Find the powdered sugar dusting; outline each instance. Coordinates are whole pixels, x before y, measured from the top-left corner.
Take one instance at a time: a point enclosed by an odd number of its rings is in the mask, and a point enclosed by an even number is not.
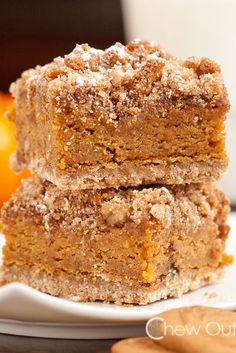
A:
[[[76,81],[79,86],[83,86],[85,82],[85,81],[82,75],[78,76],[78,77]]]
[[[84,52],[82,55],[83,60],[90,60],[91,58],[91,56],[89,52]]]
[[[130,54],[128,52],[125,46],[122,45],[118,43],[116,43],[116,44],[107,49],[106,52],[107,53],[111,52],[112,53],[116,53],[120,58],[127,59],[131,60],[135,58]]]
[[[56,109],[58,113],[72,111],[82,119],[86,119],[87,114],[96,111],[96,116],[100,117],[115,125],[121,117],[129,117],[129,120],[136,119],[145,107],[158,107],[158,115],[164,118],[173,107],[178,110],[184,109],[187,99],[196,106],[213,108],[223,106],[227,109],[228,104],[227,95],[218,65],[206,58],[190,58],[184,61],[177,59],[168,53],[161,47],[153,43],[136,39],[125,46],[120,43],[116,43],[105,50],[93,49],[87,44],[77,45],[71,53],[62,58],[57,58],[50,64],[25,72],[22,77],[33,91],[45,77],[47,81],[54,80],[52,85],[49,81],[50,91],[53,95],[53,99],[57,104]],[[11,89],[13,93],[17,91],[14,84]]]

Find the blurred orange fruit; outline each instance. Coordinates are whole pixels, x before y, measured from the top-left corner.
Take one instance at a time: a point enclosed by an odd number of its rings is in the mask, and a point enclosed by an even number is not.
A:
[[[13,193],[20,183],[20,180],[24,177],[28,176],[29,172],[25,171],[19,174],[15,174],[11,169],[9,159],[11,154],[15,151],[16,147],[16,141],[14,135],[15,128],[13,123],[9,121],[5,118],[5,112],[13,110],[13,101],[11,97],[0,92],[0,206],[5,200],[9,199],[10,195]]]

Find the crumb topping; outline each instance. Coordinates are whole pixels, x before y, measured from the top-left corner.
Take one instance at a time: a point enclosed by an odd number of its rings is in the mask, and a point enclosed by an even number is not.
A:
[[[169,102],[168,109],[170,109],[171,104],[180,109],[184,108],[187,100],[194,104],[206,107],[228,106],[228,101],[219,66],[208,58],[189,58],[184,61],[179,60],[169,54],[160,46],[145,41],[137,40],[129,43],[125,46],[120,43],[116,43],[106,50],[99,50],[91,47],[87,44],[77,45],[71,53],[62,57],[55,58],[52,63],[29,70],[23,73],[21,79],[11,86],[11,91],[15,97],[21,80],[25,80],[28,90],[40,90],[46,81],[48,87],[47,95],[54,99],[57,113],[69,114],[73,111],[81,114],[86,120],[86,115],[97,112],[107,113],[106,117],[111,123],[123,116],[131,118],[139,113],[148,106],[155,106],[160,102],[164,107],[167,100]],[[163,108],[163,117],[167,108]]]
[[[14,219],[15,215],[24,214],[30,215],[35,220],[39,219],[47,233],[62,227],[68,229],[78,231],[78,226],[83,227],[83,231],[91,237],[95,236],[97,232],[108,225],[112,227],[121,227],[131,223],[140,226],[148,221],[159,225],[162,230],[172,227],[179,227],[181,222],[185,222],[185,227],[193,232],[197,231],[204,221],[217,218],[219,206],[223,215],[227,214],[229,210],[228,202],[223,193],[218,190],[211,184],[207,185],[201,184],[172,186],[167,188],[160,186],[155,186],[145,187],[145,186],[114,189],[71,191],[61,190],[51,183],[36,176],[22,181],[22,185],[2,209],[2,218],[8,217]]]

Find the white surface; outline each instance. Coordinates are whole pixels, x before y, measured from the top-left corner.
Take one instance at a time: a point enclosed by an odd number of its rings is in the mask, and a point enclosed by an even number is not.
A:
[[[220,184],[236,204],[236,192],[235,183],[236,161],[235,152],[236,144],[235,140],[236,130],[236,87],[235,83],[236,73],[236,39],[235,41],[236,27],[235,15],[236,11],[236,0],[200,0],[196,1],[190,0],[122,0],[124,20],[127,40],[131,40],[135,38],[139,38],[151,40],[164,46],[168,51],[181,58],[185,58],[191,56],[206,56],[213,59],[221,65],[227,88],[228,88],[231,104],[231,108],[226,125],[227,137],[227,147],[230,159],[229,169]]]
[[[184,295],[178,299],[172,299],[164,300],[144,306],[132,306],[128,307],[111,304],[95,303],[76,303],[44,294],[24,285],[17,283],[13,283],[0,288],[0,332],[23,335],[43,337],[68,338],[116,338],[121,337],[136,336],[144,334],[144,326],[146,321],[151,317],[161,312],[175,307],[197,305],[203,305],[214,306],[229,309],[236,309],[236,266],[232,265],[226,269],[225,277],[217,283],[197,290]],[[230,218],[231,231],[229,239],[227,243],[227,252],[236,256],[236,214],[232,214]]]

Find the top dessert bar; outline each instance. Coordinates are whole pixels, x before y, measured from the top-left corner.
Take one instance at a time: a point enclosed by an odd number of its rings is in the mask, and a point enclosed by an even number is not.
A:
[[[119,42],[104,51],[92,48],[87,44],[77,45],[71,54],[54,59],[50,64],[25,71],[17,81],[11,85],[10,90],[14,97],[15,107],[12,117],[15,121],[18,146],[13,163],[15,171],[27,168],[61,188],[79,189],[98,188],[157,183],[174,184],[204,182],[218,179],[227,166],[227,160],[224,143],[224,121],[229,105],[219,66],[207,58],[189,58],[183,61],[177,59],[158,46],[152,43],[136,40],[124,46]]]

